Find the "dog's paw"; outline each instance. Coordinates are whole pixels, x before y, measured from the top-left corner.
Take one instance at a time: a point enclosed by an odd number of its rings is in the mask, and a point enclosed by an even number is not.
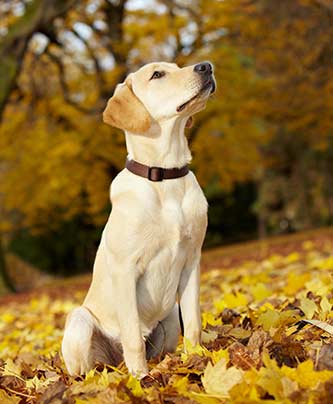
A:
[[[142,340],[142,345],[141,349],[133,350],[135,349],[127,350],[123,349],[124,355],[125,363],[130,374],[138,379],[142,378],[148,374],[148,368],[146,358],[145,346]]]
[[[128,369],[132,376],[140,380],[144,378],[144,377],[148,375],[148,368],[146,365],[145,367],[139,368],[128,368]]]

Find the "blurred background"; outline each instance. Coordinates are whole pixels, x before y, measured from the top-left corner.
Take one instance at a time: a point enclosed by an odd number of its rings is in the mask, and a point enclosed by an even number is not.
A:
[[[333,0],[53,0],[0,0],[0,293],[14,288],[23,289],[39,281],[40,272],[61,276],[67,276],[91,270],[100,235],[110,210],[108,191],[113,177],[123,168],[126,155],[124,134],[101,123],[101,113],[116,84],[130,72],[150,61],[174,61],[181,66],[209,59],[214,63],[218,89],[203,112],[196,116],[194,126],[187,133],[193,156],[192,166],[209,201],[209,224],[205,248],[333,224]]]

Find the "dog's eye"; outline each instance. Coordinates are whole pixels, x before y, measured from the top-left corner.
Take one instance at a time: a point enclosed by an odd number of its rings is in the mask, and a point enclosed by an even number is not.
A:
[[[151,76],[150,80],[155,79],[161,78],[161,77],[165,76],[165,72],[163,71],[154,71],[153,75]]]

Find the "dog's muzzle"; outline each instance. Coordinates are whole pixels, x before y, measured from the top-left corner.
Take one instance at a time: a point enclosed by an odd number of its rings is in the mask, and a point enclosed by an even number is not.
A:
[[[203,62],[195,65],[193,70],[201,76],[202,81],[202,85],[201,92],[204,91],[210,87],[211,87],[211,93],[215,93],[216,86],[215,81],[213,75],[213,67],[211,63],[207,62]]]

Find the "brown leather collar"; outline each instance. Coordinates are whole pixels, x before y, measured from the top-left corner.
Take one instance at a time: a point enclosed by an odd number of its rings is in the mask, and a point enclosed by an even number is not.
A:
[[[142,164],[134,160],[130,160],[126,159],[126,168],[130,171],[136,175],[146,178],[151,181],[161,181],[165,179],[173,179],[182,177],[186,175],[189,171],[188,164],[180,168],[172,168],[152,167]]]

